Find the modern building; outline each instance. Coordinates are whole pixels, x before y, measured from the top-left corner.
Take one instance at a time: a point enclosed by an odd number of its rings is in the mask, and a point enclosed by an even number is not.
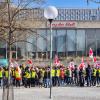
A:
[[[89,50],[91,48],[92,48],[95,56],[100,56],[100,9],[75,9],[59,8],[58,11],[58,17],[54,20],[52,24],[53,30],[53,55],[57,54],[62,57],[71,56],[88,56]],[[34,52],[34,54],[35,56],[37,52],[38,53],[38,57],[45,56],[50,54],[50,26],[48,22],[43,23],[41,27],[37,29],[37,34],[39,34],[39,36],[37,37],[32,37],[28,40],[31,41],[36,45],[36,47],[32,47],[32,46],[28,44],[28,52]],[[41,18],[43,18],[43,10],[37,9],[37,13],[36,16],[38,16]]]
[[[72,8],[58,8],[58,17],[53,21],[52,25],[53,33],[52,31],[53,37],[53,57],[56,53],[57,54],[61,57],[72,56],[88,56],[89,50],[91,48],[92,48],[95,56],[100,56],[100,9],[82,9],[76,8],[78,9]],[[28,57],[32,56],[34,58],[49,58],[50,50],[50,26],[48,21],[44,18],[43,9],[38,9],[38,8],[36,9],[32,9],[21,12],[21,16],[20,14],[19,17],[20,19],[22,17],[27,19],[34,18],[38,18],[41,23],[42,20],[42,24],[37,28],[36,27],[37,32],[38,33],[33,36],[31,36],[27,38],[27,41],[31,42],[29,43],[23,43],[23,45],[19,44],[20,50],[21,48],[21,53],[23,57],[28,56]],[[33,26],[29,27],[32,28],[32,27]]]

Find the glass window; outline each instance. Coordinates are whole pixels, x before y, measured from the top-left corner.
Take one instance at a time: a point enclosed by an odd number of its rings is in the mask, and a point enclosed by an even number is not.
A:
[[[37,46],[36,42],[37,44],[36,40],[36,36],[34,36],[33,39],[33,44],[32,42],[33,46],[33,53],[34,51],[35,53]]]
[[[96,33],[95,29],[87,29],[86,32],[87,39],[95,39],[95,33]]]
[[[97,56],[100,56],[100,40],[97,40]]]
[[[100,29],[96,29],[96,35],[97,47],[97,56],[100,56]]]
[[[67,49],[66,52],[67,50],[67,55],[70,56],[75,56],[76,54],[76,31],[74,30],[67,30],[67,34],[66,37],[67,35],[66,40],[66,46],[67,44],[66,49]]]
[[[67,48],[68,52],[71,51],[75,51],[75,42],[76,38],[75,34],[75,30],[67,30]]]
[[[30,43],[26,43],[27,51],[29,52],[33,52],[33,38],[31,36],[27,38],[27,41]]]
[[[38,30],[37,33],[38,31],[37,42],[37,48],[38,52],[45,51],[46,51],[46,47],[47,49],[46,44],[46,40],[47,42],[46,35],[46,31],[44,30]]]
[[[53,47],[52,49],[54,50],[52,51],[56,51],[56,30],[53,30],[52,33],[52,38],[53,40],[52,41],[53,45],[52,43]],[[50,30],[47,30],[47,51],[50,51]]]
[[[86,50],[88,56],[89,52],[89,49],[92,48],[95,56],[96,54],[96,33],[95,35],[96,31],[95,29],[87,29],[86,32],[86,48],[87,52]]]
[[[65,52],[65,42],[66,44],[65,39],[66,30],[57,30],[57,52]]]
[[[96,41],[93,39],[87,39],[86,45],[87,47],[86,46],[87,50],[87,55],[89,55],[89,50],[91,47],[95,56],[96,54]]]
[[[96,34],[95,32],[96,36],[96,39],[99,40],[100,40],[100,29],[96,29]]]
[[[77,30],[77,51],[84,51],[85,49],[85,30]]]

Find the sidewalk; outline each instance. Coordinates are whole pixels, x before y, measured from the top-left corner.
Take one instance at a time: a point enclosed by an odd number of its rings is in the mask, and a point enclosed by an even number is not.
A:
[[[76,87],[54,87],[52,90],[53,98],[51,100],[100,100],[100,86],[99,88],[97,87],[82,87],[84,88]],[[37,88],[39,87],[31,88],[26,88],[23,87],[19,88],[14,88],[14,93],[15,99],[13,100],[50,100],[49,98],[49,88]],[[0,88],[0,97],[1,97],[1,93],[2,91]],[[0,99],[1,100],[3,99],[0,98]]]

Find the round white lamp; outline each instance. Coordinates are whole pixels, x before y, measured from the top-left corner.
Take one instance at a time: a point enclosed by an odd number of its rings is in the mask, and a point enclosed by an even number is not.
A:
[[[53,6],[49,6],[45,9],[44,10],[44,17],[49,20],[49,19],[53,19],[52,20],[56,18],[58,16],[58,12],[57,8],[56,8]]]

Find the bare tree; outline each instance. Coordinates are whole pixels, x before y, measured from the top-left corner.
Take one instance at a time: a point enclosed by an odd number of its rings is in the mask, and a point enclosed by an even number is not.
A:
[[[27,34],[27,30],[29,31],[30,28],[32,28],[35,30],[32,32],[36,32],[37,31],[33,28],[35,27],[36,28],[42,24],[39,24],[43,22],[41,21],[42,22],[37,21],[39,20],[39,16],[38,18],[34,18],[32,14],[33,13],[28,12],[31,10],[32,12],[32,8],[33,7],[29,8],[29,5],[32,6],[32,3],[39,4],[44,3],[44,0],[11,0],[11,3],[10,1],[9,3],[10,0],[6,0],[6,2],[2,2],[1,5],[2,5],[0,9],[0,38],[4,39],[5,40],[9,41],[9,37],[5,35],[8,35],[9,34],[9,30],[12,36],[10,37],[14,37],[18,31],[19,32],[22,34],[16,36],[18,37],[17,40],[19,37],[20,36],[24,38],[25,34]],[[11,41],[14,42],[14,40],[10,38]],[[13,2],[15,1],[18,3]],[[8,34],[3,34],[6,33]],[[31,19],[30,17],[31,15]]]
[[[31,18],[29,17],[33,15],[27,11],[32,10],[32,4],[35,7],[42,5],[45,1],[46,0],[0,0],[1,1],[0,4],[0,40],[7,41],[9,50],[9,63],[8,70],[9,72],[8,77],[9,75],[8,82],[7,95],[3,97],[7,98],[5,99],[7,100],[11,100],[9,92],[10,82],[10,68],[12,56],[11,48],[12,44],[19,41],[23,41],[23,43],[26,39],[26,34],[32,33],[30,34],[36,34],[36,29],[40,24],[41,26],[42,21],[43,20],[39,21],[40,19],[39,17],[33,18],[35,17],[31,17]],[[17,37],[15,38],[12,37]]]

